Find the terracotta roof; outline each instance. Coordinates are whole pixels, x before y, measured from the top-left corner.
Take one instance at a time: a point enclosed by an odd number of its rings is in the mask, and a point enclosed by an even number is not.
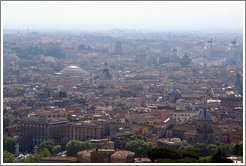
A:
[[[136,153],[125,150],[120,150],[111,155],[111,158],[126,158],[128,156],[134,156],[134,154]]]
[[[93,150],[92,150],[84,150],[79,152],[78,151],[77,156],[90,157],[92,151],[93,153]]]

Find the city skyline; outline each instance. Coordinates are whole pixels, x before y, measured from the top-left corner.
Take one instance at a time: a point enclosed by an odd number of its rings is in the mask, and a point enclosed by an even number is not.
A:
[[[209,163],[243,163],[245,159],[244,139],[245,87],[245,49],[244,26],[245,3],[241,1],[234,2],[176,1],[83,1],[61,2],[49,1],[15,2],[1,2],[2,16],[2,59],[2,83],[2,108],[2,150],[1,163],[17,163],[21,165],[28,163],[61,163],[68,164],[79,163],[83,165],[90,163],[124,163],[128,165],[146,163],[199,163],[205,165]]]

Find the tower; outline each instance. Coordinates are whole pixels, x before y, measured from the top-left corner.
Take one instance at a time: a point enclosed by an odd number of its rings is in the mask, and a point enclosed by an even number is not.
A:
[[[117,41],[115,44],[115,54],[120,55],[122,55],[122,45],[120,41]]]

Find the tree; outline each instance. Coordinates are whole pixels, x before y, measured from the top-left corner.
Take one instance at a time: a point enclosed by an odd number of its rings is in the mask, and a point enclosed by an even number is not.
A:
[[[3,162],[6,163],[13,163],[15,158],[12,156],[14,155],[9,152],[5,150],[3,153]]]
[[[235,145],[235,154],[239,156],[243,156],[243,142],[241,141],[240,143]]]
[[[52,148],[52,155],[54,155],[54,156],[58,154],[61,150],[61,146],[59,145],[55,146]]]
[[[91,142],[84,141],[86,142],[80,142],[81,150],[85,150],[93,148],[92,147],[90,143]]]
[[[194,146],[190,145],[183,145],[179,147],[179,150],[183,151],[184,150],[191,149],[189,148],[194,148]]]
[[[66,144],[67,156],[69,156],[74,157],[78,155],[76,154],[80,151],[88,149],[91,149],[91,144],[88,142],[83,142],[76,140],[72,140],[70,141]]]
[[[211,160],[212,163],[232,163],[234,162],[230,159],[227,159],[227,157],[228,157],[226,153],[219,148],[218,149],[215,154],[212,155]]]
[[[148,159],[149,157],[152,161],[153,163],[156,160],[168,158],[173,159],[179,159],[183,158],[183,156],[181,152],[177,150],[165,147],[154,147],[156,148],[152,148],[149,152],[148,150]]]
[[[222,151],[226,152],[228,156],[229,155],[235,155],[235,147],[231,144],[221,144],[219,147],[221,150]]]
[[[11,153],[15,153],[15,148],[16,140],[15,139],[10,137],[4,136],[3,141],[3,148],[4,152],[5,150]]]
[[[40,158],[47,157],[51,156],[51,155],[50,151],[46,148],[44,148],[40,153],[39,151]]]
[[[211,161],[211,156],[207,156],[205,157],[200,157],[199,159],[200,163],[210,163]]]
[[[53,146],[54,148],[54,144],[50,141],[46,141],[42,142],[39,146],[38,152],[39,151],[40,152],[44,150],[46,147],[48,149],[51,154],[52,150]]]
[[[147,157],[147,153],[152,147],[151,143],[143,141],[144,140],[135,140],[128,142],[126,145],[126,149],[135,153],[135,157]]]
[[[188,158],[199,159],[199,150],[193,147],[189,147],[183,150],[180,150],[181,154],[182,152],[183,158]]]
[[[209,150],[207,149],[207,145],[203,143],[197,143],[193,145],[194,147],[195,148],[199,150],[199,152],[200,156],[205,157],[205,156],[209,156],[210,154]]]
[[[207,147],[208,152],[209,150],[210,155],[214,154],[217,150],[218,147],[216,145],[212,144],[208,144]]]
[[[21,162],[24,163],[38,163],[39,162],[41,157],[39,156],[41,155],[35,154],[30,154],[26,159],[22,159]]]
[[[193,158],[189,158],[187,157],[185,158],[177,159],[173,159],[167,158],[158,160],[157,163],[197,163],[200,161],[198,160]]]

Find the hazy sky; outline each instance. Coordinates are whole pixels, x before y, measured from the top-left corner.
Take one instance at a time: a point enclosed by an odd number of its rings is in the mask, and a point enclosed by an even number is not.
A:
[[[85,30],[108,29],[120,28],[137,29],[168,30],[188,30],[215,29],[228,30],[243,29],[245,8],[245,2],[210,2],[212,1],[204,2],[186,2],[178,1],[174,2],[160,1],[137,1],[133,2],[121,1],[116,2],[110,1],[90,1],[58,2],[45,2],[1,2],[3,24],[3,28],[21,29],[29,27],[29,29],[37,29],[41,28],[48,29],[78,29]]]

